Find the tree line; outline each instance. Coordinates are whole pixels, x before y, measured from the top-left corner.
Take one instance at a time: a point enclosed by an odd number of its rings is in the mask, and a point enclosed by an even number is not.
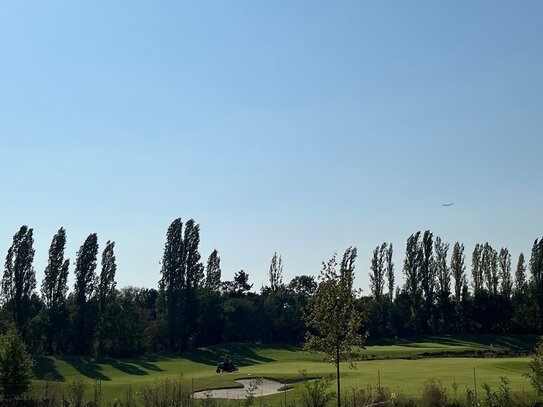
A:
[[[367,323],[369,331],[375,336],[394,336],[437,335],[461,333],[541,334],[543,328],[543,238],[534,240],[529,261],[527,266],[524,254],[520,253],[513,272],[511,255],[506,246],[496,250],[488,242],[476,244],[471,255],[471,267],[468,271],[464,244],[456,242],[452,247],[430,231],[413,233],[407,240],[402,271],[405,278],[404,287],[395,287],[391,244],[384,243],[374,249],[371,263],[370,282],[371,296],[362,299],[365,303],[364,307],[369,310]]]
[[[148,352],[176,352],[221,342],[302,342],[311,322],[308,311],[321,281],[312,276],[299,275],[287,283],[283,281],[283,260],[277,253],[273,254],[268,271],[269,283],[255,293],[245,270],[236,272],[232,281],[223,281],[219,252],[215,249],[204,264],[199,251],[200,227],[194,220],[175,219],[168,227],[157,288],[116,287],[116,269],[115,242],[109,240],[100,252],[97,233],[90,234],[78,249],[73,264],[65,255],[67,233],[63,227],[53,236],[43,278],[38,288],[33,262],[35,253],[32,228],[21,226],[7,252],[1,288],[0,330],[15,326],[32,352],[52,354],[88,354],[104,356],[130,356]],[[468,272],[464,244],[456,242],[449,256],[450,246],[430,231],[412,233],[407,240],[402,268],[405,282],[402,287],[396,286],[392,244],[384,243],[375,248],[370,264],[370,295],[357,296],[355,306],[367,316],[364,331],[381,337],[458,333],[541,333],[543,329],[543,238],[534,241],[528,264],[520,254],[513,274],[511,256],[507,248],[494,249],[487,243],[476,245],[471,256],[471,270]],[[68,275],[72,267],[75,281],[72,291],[68,286]],[[354,264],[356,248],[349,248],[345,254]]]

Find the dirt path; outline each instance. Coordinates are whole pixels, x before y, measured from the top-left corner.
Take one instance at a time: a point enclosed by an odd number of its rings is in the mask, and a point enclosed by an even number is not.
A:
[[[247,390],[253,381],[258,380],[253,378],[251,379],[239,379],[235,382],[242,384],[244,388],[215,389],[196,392],[194,393],[194,397],[199,399],[207,397],[233,399],[244,399],[247,395]],[[254,397],[259,397],[277,393],[280,388],[284,386],[283,383],[267,379],[261,379],[261,384],[257,384],[256,390],[254,392]]]

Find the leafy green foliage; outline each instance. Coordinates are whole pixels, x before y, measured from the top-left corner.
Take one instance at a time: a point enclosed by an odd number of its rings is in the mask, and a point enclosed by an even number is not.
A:
[[[346,256],[351,256],[352,260],[350,267],[346,269],[336,270],[337,264],[335,256],[328,261],[323,263],[321,278],[316,294],[313,299],[307,319],[309,330],[306,336],[305,348],[310,351],[320,351],[328,355],[331,363],[338,364],[341,360],[350,359],[356,354],[356,347],[363,345],[365,338],[359,332],[362,326],[363,320],[361,313],[356,308],[356,298],[352,286],[352,277],[354,273],[354,260],[356,253],[355,249],[346,252]]]
[[[535,349],[534,354],[530,363],[530,373],[527,375],[530,379],[531,383],[538,395],[543,395],[543,338],[541,338]]]
[[[20,396],[28,390],[31,382],[33,362],[20,335],[15,328],[11,327],[6,333],[0,336],[0,388],[2,392],[2,396],[7,399],[12,399]]]
[[[341,360],[351,360],[359,348],[364,345],[365,337],[359,333],[363,322],[362,316],[356,306],[356,298],[353,287],[355,260],[357,255],[356,248],[348,248],[343,257],[339,272],[336,270],[337,266],[335,255],[327,262],[323,262],[323,266],[320,283],[316,294],[313,299],[307,319],[307,323],[309,330],[306,335],[305,348],[310,351],[319,351],[325,353],[336,367],[338,387],[338,406],[340,406],[340,371],[339,364]]]

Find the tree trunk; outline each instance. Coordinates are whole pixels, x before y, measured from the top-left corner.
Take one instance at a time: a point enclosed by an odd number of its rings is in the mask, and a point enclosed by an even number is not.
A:
[[[341,407],[341,399],[340,380],[340,370],[339,351],[339,347],[336,347],[336,362],[337,382],[337,407]]]

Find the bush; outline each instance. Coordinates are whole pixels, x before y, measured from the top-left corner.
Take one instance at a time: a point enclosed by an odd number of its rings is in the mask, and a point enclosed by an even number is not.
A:
[[[447,405],[447,397],[446,390],[441,384],[437,382],[433,379],[429,379],[429,380],[425,382],[422,390],[421,407],[441,407]]]
[[[336,395],[334,392],[329,392],[329,389],[332,383],[332,376],[326,376],[326,377],[314,380],[306,380],[304,383],[304,391],[302,395],[301,402],[302,407],[326,407],[331,401],[335,399]],[[305,371],[301,374],[306,378]]]
[[[346,392],[342,399],[342,406],[347,407],[377,406],[386,406],[390,405],[394,398],[394,397],[389,389],[381,387],[375,388],[369,386],[365,389],[353,388],[349,391]]]
[[[67,397],[70,407],[83,407],[83,402],[86,389],[86,382],[80,377],[76,377],[67,387]]]
[[[528,375],[531,383],[538,395],[543,395],[543,336],[539,341],[535,349],[535,352],[530,363],[530,369],[531,371]]]
[[[142,407],[188,407],[192,406],[192,400],[191,393],[181,382],[181,380],[177,381],[167,380],[161,383],[157,383],[153,386],[147,386],[142,389],[140,398]]]

